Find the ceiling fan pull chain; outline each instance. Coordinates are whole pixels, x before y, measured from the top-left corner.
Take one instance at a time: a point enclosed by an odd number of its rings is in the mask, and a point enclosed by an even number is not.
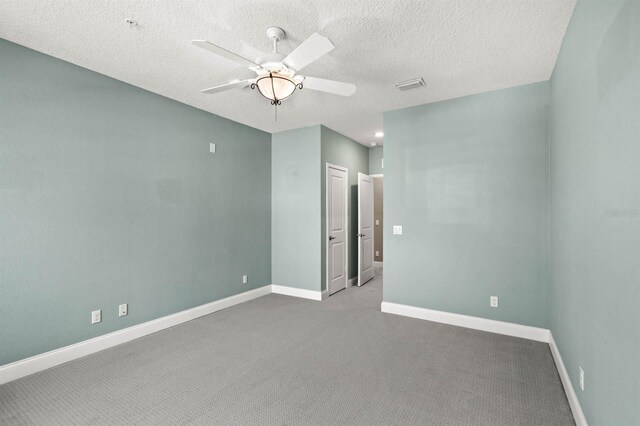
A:
[[[277,109],[278,105],[281,105],[281,101],[280,101],[276,99],[271,101],[271,104],[274,105],[275,111],[275,122],[277,122]]]

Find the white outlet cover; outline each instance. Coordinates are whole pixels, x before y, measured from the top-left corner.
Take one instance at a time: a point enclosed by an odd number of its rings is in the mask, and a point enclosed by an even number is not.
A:
[[[403,228],[402,226],[394,225],[393,228],[393,234],[396,235],[402,235],[403,233]]]
[[[585,382],[584,377],[584,371],[580,365],[579,370],[579,385],[582,391],[584,391],[584,386]]]
[[[379,225],[379,221],[377,218],[375,221],[375,225]]]
[[[120,317],[128,315],[128,304],[120,304],[119,307],[118,314]]]
[[[243,275],[242,279],[242,283],[245,284],[249,283],[248,282],[248,277],[247,275]]]
[[[496,296],[491,296],[490,299],[490,306],[496,308],[499,306],[498,301],[498,297]]]
[[[93,324],[100,323],[101,321],[101,310],[95,310],[97,311],[92,311],[91,316],[91,323]]]
[[[375,255],[378,256],[379,256],[379,251],[376,250]]]
[[[210,153],[215,153],[216,151],[216,144],[214,143],[210,143]]]

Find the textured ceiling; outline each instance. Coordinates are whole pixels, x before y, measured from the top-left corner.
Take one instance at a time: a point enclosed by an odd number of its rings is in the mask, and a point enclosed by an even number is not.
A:
[[[382,128],[382,112],[390,110],[549,79],[576,0],[415,0],[411,1],[367,0],[190,0],[0,0],[0,37],[190,105],[269,132],[274,132],[321,123],[366,145],[374,141],[373,132]],[[271,47],[264,30],[273,24],[287,31],[287,39],[280,43],[280,51],[286,54],[312,33],[317,32],[330,38],[337,48],[305,69],[302,74],[354,83],[358,86],[354,96],[347,98],[304,89],[284,102],[278,112],[278,122],[274,121],[273,107],[256,92],[247,89],[211,95],[200,94],[200,90],[238,78],[249,78],[255,75],[249,70],[189,44],[191,39],[205,39],[253,59],[260,51],[269,52]],[[422,76],[427,86],[415,90],[399,92],[394,83]],[[130,27],[125,21],[130,18],[138,22],[138,27]]]

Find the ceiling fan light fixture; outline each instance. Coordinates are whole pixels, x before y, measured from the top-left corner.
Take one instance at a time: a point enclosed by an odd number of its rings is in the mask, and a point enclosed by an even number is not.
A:
[[[257,88],[261,95],[270,100],[271,105],[275,106],[275,118],[277,122],[277,107],[284,100],[293,95],[296,90],[305,87],[312,90],[344,96],[352,96],[357,88],[353,84],[319,78],[310,77],[296,74],[303,68],[330,52],[335,47],[329,39],[316,33],[310,36],[286,56],[278,52],[278,42],[286,37],[285,31],[278,27],[269,27],[266,34],[273,43],[273,51],[255,60],[248,59],[224,48],[204,40],[192,40],[192,44],[226,59],[242,65],[256,73],[257,78],[234,81],[202,90],[203,93],[211,94],[233,89],[240,89],[250,86],[252,90]]]
[[[272,104],[277,105],[283,100],[287,98],[293,94],[297,88],[302,90],[302,84],[298,83],[288,76],[277,72],[270,72],[270,73],[259,78],[250,86],[253,88],[257,88],[260,93],[266,98],[270,100]]]

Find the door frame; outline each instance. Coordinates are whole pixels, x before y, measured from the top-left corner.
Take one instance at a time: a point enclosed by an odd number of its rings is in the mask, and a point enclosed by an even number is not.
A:
[[[325,236],[325,280],[326,294],[329,295],[329,238],[329,196],[328,192],[329,186],[329,169],[332,168],[342,171],[346,173],[346,178],[344,187],[345,201],[345,268],[346,282],[345,289],[349,287],[349,241],[350,237],[349,230],[349,215],[350,207],[348,203],[349,197],[349,173],[348,168],[326,162],[325,167]]]
[[[368,175],[374,178],[384,178],[384,173],[379,173],[381,174],[374,174]],[[374,254],[374,265],[380,266],[384,265],[382,261],[375,261],[375,251]],[[375,231],[374,233],[374,251],[375,249]],[[374,216],[374,227],[376,226],[375,223],[375,213]],[[384,203],[383,205],[383,218],[384,216]],[[374,203],[375,201],[375,192],[374,194]],[[384,218],[383,220],[383,228],[384,226]],[[383,249],[383,256],[384,254],[384,247]],[[374,213],[375,211],[375,206],[374,208]],[[382,231],[384,232],[384,227]]]

